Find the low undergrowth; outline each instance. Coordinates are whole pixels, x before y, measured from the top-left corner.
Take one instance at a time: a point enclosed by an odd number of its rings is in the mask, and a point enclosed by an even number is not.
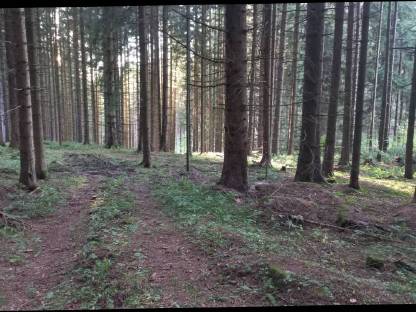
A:
[[[137,260],[141,250],[137,250],[133,255],[124,254],[130,243],[130,236],[137,228],[139,224],[134,216],[134,201],[133,194],[126,189],[126,175],[111,179],[106,179],[90,209],[85,242],[79,255],[78,263],[72,271],[68,273],[66,280],[46,295],[46,303],[44,308],[51,309],[75,308],[88,309],[125,307],[140,307],[158,299],[157,295],[145,284],[149,273],[146,269],[140,266],[132,267],[128,261]]]
[[[209,187],[197,185],[185,178],[178,180],[169,179],[164,182],[154,185],[153,192],[154,196],[159,198],[166,212],[176,220],[181,225],[186,229],[191,231],[197,239],[204,241],[205,247],[228,247],[233,244],[237,244],[243,248],[248,247],[252,249],[261,251],[274,250],[279,250],[279,245],[268,234],[256,225],[257,212],[244,204],[238,204],[238,199],[234,193],[226,192],[219,192]]]

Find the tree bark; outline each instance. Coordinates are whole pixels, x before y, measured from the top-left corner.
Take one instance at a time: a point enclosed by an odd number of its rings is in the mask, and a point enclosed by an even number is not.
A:
[[[376,43],[376,59],[375,72],[373,90],[372,94],[371,107],[371,113],[369,131],[369,137],[368,141],[369,145],[369,150],[371,154],[373,147],[374,119],[375,121],[375,107],[377,95],[378,76],[379,70],[378,72],[379,62],[380,49],[381,31],[383,11],[383,7],[384,3],[380,2],[379,20]]]
[[[8,81],[9,101],[8,105],[10,122],[10,147],[15,148],[19,148],[19,114],[17,101],[16,88],[16,75],[15,46],[14,35],[13,22],[10,9],[5,9],[5,29],[6,51]]]
[[[285,61],[285,45],[286,25],[287,7],[287,3],[283,3],[281,22],[280,35],[279,42],[278,63],[277,74],[276,97],[275,112],[274,116],[273,133],[272,150],[272,154],[279,155],[280,127],[280,118],[281,104],[283,84],[283,79],[284,69],[283,65]]]
[[[167,152],[168,150],[167,134],[168,124],[168,32],[167,26],[168,22],[168,7],[163,5],[163,49],[162,72],[162,83],[163,87],[162,100],[162,116],[161,139],[161,150]]]
[[[145,168],[149,168],[151,164],[150,147],[149,137],[148,120],[148,114],[147,107],[148,109],[147,78],[147,71],[148,63],[147,48],[147,44],[145,28],[146,23],[145,14],[145,7],[139,5],[138,10],[138,15],[139,19],[138,22],[139,34],[140,56],[140,103],[141,101],[140,110],[140,132],[142,133],[142,137],[143,159],[142,163]]]
[[[320,166],[319,153],[319,141],[317,141],[317,130],[319,127],[319,109],[321,82],[321,60],[323,39],[324,15],[324,3],[307,3],[307,22],[306,27],[305,50],[304,72],[303,91],[302,116],[302,122],[300,144],[295,181],[312,182],[322,182],[323,178],[320,175]]]
[[[79,8],[74,7],[73,10],[73,52],[75,71],[75,95],[76,117],[76,127],[75,125],[76,132],[77,142],[82,142],[82,115],[81,92],[80,78],[79,53],[79,32],[78,28],[79,22]]]
[[[205,80],[206,70],[205,59],[204,59],[206,51],[206,47],[205,40],[207,40],[206,35],[206,25],[205,27],[206,19],[206,5],[202,5],[201,22],[202,23],[201,30],[200,51],[201,55],[200,64],[201,68],[201,72],[200,103],[200,114],[201,118],[200,125],[200,141],[201,153],[206,152],[206,142],[205,133],[206,123],[205,121],[206,117],[205,86]]]
[[[226,31],[225,36],[225,69],[226,73],[225,128],[224,157],[224,161],[220,183],[228,187],[241,191],[246,191],[248,187],[247,180],[247,113],[246,80],[246,5],[225,5],[225,27]]]
[[[350,143],[351,119],[352,93],[352,53],[353,40],[354,18],[354,9],[355,5],[353,2],[349,2],[348,13],[347,39],[346,54],[345,80],[344,95],[343,121],[342,134],[341,156],[339,161],[339,165],[344,166],[348,165],[350,158]]]
[[[384,69],[383,88],[381,107],[380,122],[379,126],[378,141],[378,149],[379,149],[377,157],[378,160],[381,161],[381,154],[380,152],[384,150],[386,133],[385,134],[387,120],[388,116],[388,79],[389,75],[388,73],[390,68],[389,63],[390,57],[390,46],[391,42],[390,40],[391,18],[391,2],[389,2],[387,18],[386,44],[385,47]]]
[[[32,112],[32,107],[30,91],[30,79],[28,59],[27,42],[25,24],[24,8],[18,8],[16,9],[10,9],[11,17],[13,21],[14,39],[16,46],[14,53],[16,58],[16,76],[17,98],[19,107],[20,161],[20,176],[19,181],[23,184],[30,190],[37,188],[37,181],[35,165],[35,159],[33,135]]]
[[[39,22],[36,13],[37,8],[29,8],[25,10],[26,29],[28,52],[28,57],[30,73],[31,94],[33,129],[33,134],[35,154],[35,164],[36,174],[38,179],[45,179],[47,175],[46,163],[44,155],[43,136],[42,114],[42,110],[40,94],[39,57],[39,49],[38,45],[39,41],[38,32]]]
[[[413,72],[412,81],[411,96],[409,106],[408,126],[407,133],[406,149],[405,160],[405,172],[404,177],[408,179],[413,179],[413,151],[414,131],[415,121],[416,99],[416,48],[415,50],[414,59]]]
[[[296,97],[297,85],[297,69],[298,53],[299,31],[300,4],[297,2],[295,11],[296,10],[294,23],[293,44],[293,51],[292,56],[293,60],[292,65],[292,70],[291,68],[292,75],[290,107],[289,123],[288,128],[289,129],[287,153],[290,155],[293,153],[293,146],[295,127],[296,113],[297,101]]]
[[[80,32],[81,56],[82,78],[82,86],[83,104],[84,120],[83,118],[84,124],[84,137],[83,144],[90,144],[89,133],[89,125],[88,108],[87,79],[86,56],[85,46],[86,42],[85,37],[84,14],[84,9],[81,7],[79,12],[80,16]]]
[[[355,125],[352,158],[352,163],[350,177],[350,182],[349,186],[355,189],[359,189],[360,151],[361,153],[362,124],[364,100],[365,82],[366,78],[367,60],[368,33],[369,27],[370,2],[364,2],[363,6],[362,19],[361,41],[360,48],[359,67],[358,72],[357,91],[356,104]]]
[[[151,22],[152,35],[153,43],[152,74],[152,79],[153,93],[151,105],[151,115],[152,139],[152,145],[153,151],[159,151],[160,149],[160,88],[159,53],[159,33],[158,29],[159,13],[159,8],[160,7],[156,6],[151,7],[153,18]]]
[[[334,157],[336,134],[336,127],[338,102],[341,68],[342,44],[343,31],[344,11],[344,2],[337,2],[335,9],[335,25],[334,34],[333,57],[332,61],[331,84],[329,106],[328,112],[327,127],[325,146],[325,151],[322,170],[325,177],[333,176]]]
[[[270,98],[269,94],[270,90],[270,68],[271,48],[270,46],[272,22],[271,24],[272,17],[271,4],[267,3],[268,4],[264,4],[263,13],[263,28],[264,26],[262,41],[262,58],[263,74],[262,78],[263,82],[262,84],[263,98],[263,119],[262,117],[263,125],[263,143],[262,158],[259,165],[266,166],[271,166],[270,135],[270,125],[269,121],[270,103]]]
[[[191,145],[191,107],[190,103],[191,91],[190,79],[191,71],[191,62],[190,51],[191,47],[190,28],[190,6],[186,6],[186,17],[187,15],[186,24],[186,40],[187,44],[186,55],[186,171],[189,172],[190,168],[190,158],[192,154]]]
[[[251,56],[251,62],[250,60],[251,65],[250,74],[250,84],[248,104],[249,115],[248,134],[248,154],[250,154],[252,150],[253,146],[253,139],[252,141],[253,131],[254,107],[254,87],[255,81],[256,61],[256,57],[257,35],[257,25],[258,5],[253,3],[253,28],[252,33]]]
[[[114,72],[113,63],[114,59],[113,54],[113,38],[114,34],[113,29],[113,20],[111,7],[104,7],[104,14],[103,18],[105,30],[105,36],[103,41],[104,61],[104,100],[105,130],[105,143],[107,148],[110,148],[114,145],[116,145],[115,120],[115,109],[116,101],[114,92],[115,88],[114,83]]]

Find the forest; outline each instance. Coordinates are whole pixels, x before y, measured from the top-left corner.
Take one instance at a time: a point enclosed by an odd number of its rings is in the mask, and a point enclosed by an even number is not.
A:
[[[0,310],[106,309],[127,308],[401,304],[416,303],[416,197],[414,141],[416,102],[416,1],[391,1],[387,2],[343,2],[223,4],[0,8]]]

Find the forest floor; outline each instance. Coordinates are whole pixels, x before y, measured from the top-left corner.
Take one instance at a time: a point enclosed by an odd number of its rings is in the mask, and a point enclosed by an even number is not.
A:
[[[167,153],[152,153],[153,166],[149,170],[139,166],[140,157],[133,150],[119,149],[110,150],[95,146],[47,143],[46,152],[49,168],[49,178],[41,183],[39,190],[29,193],[17,186],[19,163],[18,152],[6,147],[0,147],[0,273],[0,310],[47,309],[238,306],[339,304],[416,303],[416,204],[410,204],[415,182],[402,179],[403,168],[393,163],[362,167],[361,190],[357,191],[347,188],[348,172],[336,171],[333,183],[322,185],[293,182],[295,158],[282,156],[273,160],[273,168],[266,170],[257,166],[258,155],[251,155],[249,173],[250,191],[243,195],[216,185],[222,167],[222,154],[193,154],[190,174],[184,170],[184,156]]]

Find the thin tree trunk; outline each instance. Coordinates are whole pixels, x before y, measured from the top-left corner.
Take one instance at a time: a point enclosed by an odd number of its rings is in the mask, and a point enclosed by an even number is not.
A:
[[[287,7],[287,3],[284,2],[282,10],[281,24],[279,44],[278,67],[277,72],[276,99],[275,112],[274,117],[273,134],[272,149],[272,153],[276,155],[279,154],[280,128],[280,114],[282,97],[283,81],[284,68],[283,65],[285,61],[285,45],[286,25]]]
[[[9,101],[8,105],[10,122],[10,147],[15,148],[19,148],[19,113],[17,101],[16,88],[16,75],[15,46],[15,42],[13,36],[14,31],[13,26],[13,22],[10,9],[5,9],[5,27],[6,53],[7,65],[8,81]]]
[[[200,49],[201,56],[200,64],[201,68],[201,72],[200,103],[200,114],[201,118],[200,125],[200,141],[201,153],[206,152],[206,146],[205,129],[206,125],[205,118],[206,113],[205,90],[205,77],[206,73],[205,58],[204,60],[206,47],[205,48],[206,32],[206,25],[205,27],[206,19],[206,9],[207,11],[206,5],[202,5],[201,21],[202,25],[201,27],[202,29],[200,44]]]
[[[374,83],[372,95],[371,106],[371,113],[369,131],[369,137],[368,141],[369,145],[369,150],[371,154],[373,147],[374,119],[375,121],[375,111],[377,94],[378,74],[380,49],[381,31],[383,11],[383,7],[384,3],[380,2],[379,20],[376,43],[376,61],[375,70]]]
[[[383,151],[386,152],[389,144],[390,125],[392,110],[392,85],[393,77],[392,79],[394,60],[394,52],[396,33],[396,29],[398,9],[398,2],[394,2],[394,9],[392,22],[391,37],[391,43],[389,57],[390,58],[389,63],[388,79],[387,90],[387,95],[386,120],[384,132],[385,138],[384,137]]]
[[[82,142],[82,120],[81,89],[80,80],[79,51],[79,33],[78,29],[79,21],[79,8],[74,7],[73,10],[73,51],[75,71],[75,94],[76,116],[76,125],[75,127],[77,135],[77,142]]]
[[[84,139],[83,144],[90,144],[89,133],[89,125],[88,108],[87,79],[86,56],[85,46],[86,42],[84,34],[85,33],[84,18],[84,9],[81,7],[79,12],[80,16],[80,32],[81,56],[82,78],[83,103],[84,115]]]
[[[354,132],[354,126],[355,118],[354,120],[355,111],[355,107],[357,92],[358,65],[359,48],[360,24],[360,3],[358,2],[355,6],[355,34],[354,39],[355,43],[354,52],[353,68],[352,81],[352,96],[351,107],[350,114],[351,112],[350,124],[351,122],[350,129],[350,137],[349,141],[350,145],[349,151],[352,151],[353,138]]]
[[[354,10],[355,4],[349,1],[348,14],[347,38],[346,55],[345,80],[344,93],[343,123],[342,131],[342,135],[341,156],[339,161],[339,165],[344,166],[348,165],[350,157],[350,136],[352,96],[352,55],[354,18]]]
[[[396,92],[395,110],[394,127],[393,131],[395,140],[397,137],[397,129],[399,125],[398,122],[398,115],[400,103],[400,89],[397,89]],[[397,70],[397,75],[400,76],[402,67],[402,52],[403,51],[399,50],[399,64]]]
[[[55,14],[53,17],[53,25],[55,25],[54,34],[53,50],[54,54],[53,57],[54,79],[54,83],[55,97],[54,106],[56,113],[54,120],[56,121],[56,125],[55,134],[56,132],[59,144],[62,145],[63,137],[63,122],[62,105],[61,90],[59,80],[59,73],[58,54],[59,56],[57,25],[55,19]]]
[[[272,16],[271,4],[268,3],[264,5],[263,14],[263,27],[264,27],[262,40],[263,76],[262,78],[263,82],[262,88],[263,88],[263,142],[262,158],[260,164],[260,165],[265,166],[271,166],[270,135],[269,113],[270,111],[270,98],[269,94],[270,90],[270,62],[271,50],[270,43],[272,26],[271,19],[272,21]]]
[[[190,103],[191,91],[190,78],[191,72],[190,61],[191,63],[190,52],[191,47],[190,44],[190,8],[189,4],[186,8],[186,17],[187,15],[186,24],[186,40],[187,44],[186,59],[186,171],[190,171],[190,158],[192,154],[191,145],[191,107]]]
[[[254,86],[255,82],[256,60],[256,56],[257,34],[257,25],[258,5],[253,3],[253,27],[252,34],[251,55],[251,59],[250,80],[250,84],[248,104],[249,113],[248,136],[248,154],[252,153],[253,145],[252,139],[253,133],[254,105]]]
[[[159,62],[159,42],[158,19],[158,6],[151,7],[152,13],[152,19],[151,24],[153,44],[152,73],[152,83],[153,91],[152,95],[151,112],[152,144],[153,151],[160,151],[160,85]]]
[[[289,121],[288,130],[289,128],[288,145],[287,149],[288,151],[288,155],[291,155],[293,153],[295,125],[296,115],[297,99],[296,101],[297,81],[297,67],[298,53],[299,31],[300,4],[297,2],[295,11],[296,10],[294,23],[293,44],[293,51],[292,56],[293,60],[292,65],[292,71],[291,96]]]
[[[390,37],[391,15],[391,2],[389,2],[387,18],[386,44],[385,48],[384,69],[383,88],[380,119],[378,138],[378,147],[379,151],[377,157],[378,161],[381,161],[381,156],[380,152],[383,151],[385,144],[385,138],[386,134],[385,132],[388,115],[388,93],[387,95],[388,87],[388,72],[390,67],[389,64],[390,56],[389,58],[390,52]]]
[[[140,110],[140,132],[142,133],[143,155],[143,159],[142,163],[145,168],[149,168],[151,164],[150,148],[148,122],[148,114],[147,110],[148,106],[147,81],[147,69],[148,65],[147,48],[147,44],[145,28],[146,23],[145,14],[145,7],[139,5],[138,10],[138,22],[139,34],[140,56],[140,103],[141,101]]]
[[[107,148],[111,148],[112,146],[116,144],[115,139],[115,97],[114,92],[115,86],[114,86],[113,49],[113,21],[111,9],[110,7],[103,7],[104,14],[103,18],[105,29],[105,37],[103,41],[104,61],[104,104],[105,126],[105,143]]]
[[[163,49],[162,72],[162,83],[163,87],[162,100],[162,116],[161,139],[161,150],[167,152],[168,150],[167,138],[168,120],[168,32],[167,28],[168,20],[168,6],[163,6]]]
[[[334,34],[333,57],[332,61],[331,84],[329,106],[328,111],[327,128],[325,146],[325,151],[322,170],[324,176],[328,177],[333,175],[334,158],[336,134],[336,127],[338,103],[341,68],[342,44],[344,14],[344,2],[337,2],[335,9],[335,27]]]
[[[360,53],[358,74],[356,103],[355,126],[352,157],[352,162],[349,186],[356,189],[359,189],[360,155],[361,149],[362,127],[364,100],[365,84],[366,80],[367,58],[368,35],[369,25],[370,6],[370,2],[364,2],[362,16],[362,25],[361,36]]]

